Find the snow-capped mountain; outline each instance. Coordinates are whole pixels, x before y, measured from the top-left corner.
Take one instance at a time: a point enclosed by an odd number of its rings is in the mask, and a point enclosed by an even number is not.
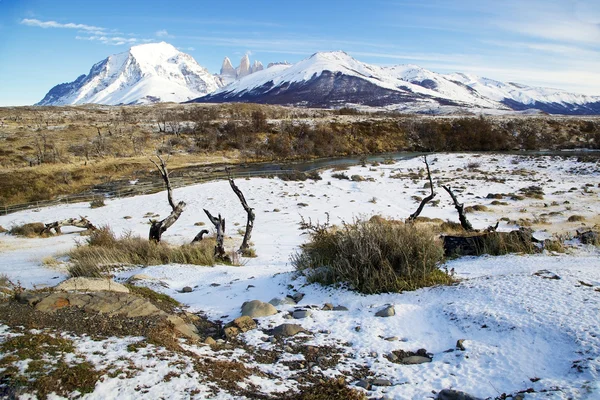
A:
[[[260,71],[264,69],[263,65],[260,61],[256,60],[250,66],[250,60],[248,55],[244,55],[240,61],[240,65],[236,68],[234,68],[229,58],[227,57],[224,58],[220,72],[216,77],[224,84],[222,85],[227,85],[237,80],[254,73]]]
[[[600,114],[600,97],[573,94],[554,89],[536,88],[510,83],[504,83],[462,74],[439,74],[414,65],[401,65],[390,67],[375,66],[360,62],[342,51],[317,53],[293,65],[280,64],[241,78],[218,90],[193,101],[204,102],[231,102],[235,101],[280,104],[292,104],[319,107],[331,107],[349,105],[359,105],[411,111],[435,111],[466,109],[517,111],[528,109],[536,109],[552,113],[575,114]]]
[[[59,105],[93,103],[112,105],[123,104],[139,104],[159,102],[180,102],[190,100],[214,91],[223,85],[218,79],[195,61],[193,57],[178,50],[168,43],[162,42],[133,46],[126,52],[113,55],[95,64],[87,75],[82,75],[72,82],[57,85],[51,89],[37,105]]]

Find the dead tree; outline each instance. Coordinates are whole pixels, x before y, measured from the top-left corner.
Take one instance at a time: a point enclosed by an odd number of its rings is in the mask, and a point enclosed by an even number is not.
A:
[[[243,240],[241,245],[237,253],[244,254],[250,247],[249,243],[251,238],[251,235],[253,228],[255,218],[255,214],[253,209],[249,207],[243,194],[236,184],[228,170],[228,178],[230,185],[232,189],[239,199],[243,207],[247,214],[247,220],[246,227]]]
[[[203,240],[203,237],[204,235],[209,233],[209,231],[205,229],[203,229],[196,235],[192,241],[192,243],[195,243]]]
[[[219,214],[217,219],[207,210],[205,208],[204,211],[208,217],[211,223],[215,226],[216,232],[216,245],[214,249],[214,254],[216,258],[223,260],[227,260],[228,258],[225,251],[223,241],[224,243],[225,227],[225,219]]]
[[[464,204],[459,203],[455,195],[450,187],[444,185],[443,188],[450,196],[458,213],[460,223],[464,230],[468,232],[472,232],[475,231],[473,227],[466,217],[464,211]]]
[[[54,230],[56,234],[61,234],[61,227],[67,226],[71,226],[75,227],[82,228],[92,231],[97,229],[91,222],[84,217],[80,217],[79,219],[73,218],[68,219],[44,224],[45,226],[44,230],[42,231],[40,235],[51,233],[52,230]]]
[[[156,242],[160,242],[162,234],[175,223],[185,209],[186,203],[182,201],[175,205],[172,194],[172,188],[170,183],[169,174],[166,161],[161,158],[160,155],[156,155],[160,162],[160,165],[152,159],[149,160],[156,166],[164,181],[167,189],[168,202],[172,209],[172,213],[164,219],[160,221],[150,219],[151,225],[149,233],[149,240]]]
[[[423,199],[422,200],[419,206],[415,212],[408,217],[407,221],[410,222],[415,221],[422,211],[425,205],[433,199],[436,195],[433,188],[433,184],[432,180],[429,165],[426,156],[424,156],[424,162],[426,166],[427,174],[431,192],[431,194]]]

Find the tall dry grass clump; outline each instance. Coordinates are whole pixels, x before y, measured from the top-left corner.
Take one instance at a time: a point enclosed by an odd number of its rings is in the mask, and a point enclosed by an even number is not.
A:
[[[213,265],[215,261],[214,256],[215,241],[208,239],[192,244],[187,244],[179,246],[173,246],[165,242],[156,243],[140,237],[126,234],[118,238],[109,227],[104,226],[90,234],[85,243],[76,247],[69,254],[72,263],[69,269],[71,276],[77,276],[100,277],[105,275],[115,268],[131,265],[140,265],[145,266],[175,263],[201,265]]]
[[[452,279],[438,268],[443,261],[444,254],[443,245],[435,233],[430,229],[416,225],[403,223],[396,221],[388,221],[381,218],[374,218],[369,221],[356,221],[338,228],[326,226],[309,227],[311,236],[310,241],[302,246],[301,251],[292,257],[293,265],[308,276],[310,281],[325,284],[346,283],[358,291],[364,293],[398,292],[438,284],[448,284]]]

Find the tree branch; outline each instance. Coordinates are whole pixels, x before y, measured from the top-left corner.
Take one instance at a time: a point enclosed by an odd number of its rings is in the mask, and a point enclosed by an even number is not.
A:
[[[475,231],[473,227],[466,217],[464,213],[464,204],[459,203],[455,195],[450,187],[444,185],[443,188],[450,196],[458,213],[461,225],[466,231],[470,232]]]
[[[430,171],[429,165],[426,156],[424,156],[424,162],[426,166],[427,173],[430,186],[431,194],[423,199],[420,204],[416,211],[412,214],[411,214],[407,220],[409,222],[413,222],[419,216],[423,209],[425,205],[429,202],[434,198],[435,198],[436,194],[433,189],[433,184]]]

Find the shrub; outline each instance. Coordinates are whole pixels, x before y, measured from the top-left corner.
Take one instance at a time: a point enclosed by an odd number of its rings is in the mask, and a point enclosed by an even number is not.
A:
[[[330,176],[333,178],[339,179],[342,180],[350,180],[350,179],[347,174],[346,174],[342,172],[340,173],[334,173]]]
[[[101,277],[115,268],[127,265],[158,265],[174,263],[201,265],[213,265],[215,261],[214,256],[215,241],[208,239],[192,244],[185,244],[181,246],[172,246],[165,242],[156,243],[143,238],[126,234],[118,239],[109,227],[101,227],[99,230],[93,231],[87,239],[87,243],[76,247],[69,254],[72,263],[69,270],[71,276],[78,276]]]
[[[21,225],[12,227],[9,232],[13,235],[18,236],[26,237],[30,238],[44,236],[42,237],[53,236],[53,233],[49,231],[45,231],[46,225],[40,222],[36,222],[34,223],[28,223]]]
[[[585,217],[584,217],[580,215],[572,215],[566,220],[569,222],[580,222],[585,221]]]
[[[292,257],[292,262],[296,269],[307,274],[310,281],[326,284],[347,283],[353,288],[363,293],[400,292],[438,283],[448,283],[452,280],[437,268],[443,260],[443,245],[430,229],[396,221],[392,222],[378,218],[370,221],[356,221],[351,224],[345,224],[340,228],[324,226],[310,228],[311,240],[301,247],[301,251]]]
[[[103,198],[97,198],[99,199],[95,199],[90,202],[90,208],[98,208],[103,207],[106,205]]]

